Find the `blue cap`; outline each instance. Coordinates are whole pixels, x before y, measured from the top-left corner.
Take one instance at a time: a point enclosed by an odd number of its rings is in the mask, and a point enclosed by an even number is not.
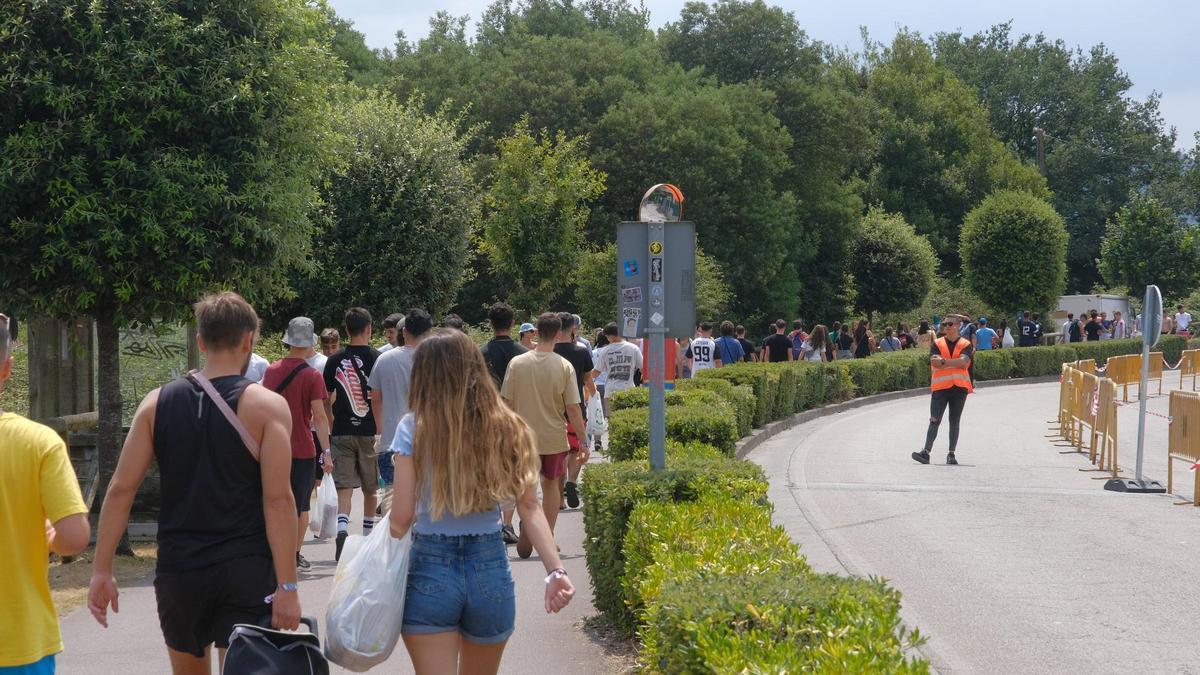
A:
[[[987,323],[987,318],[985,317],[980,317],[978,320],[981,325],[986,325]]]
[[[519,328],[518,334],[522,335],[527,332],[531,332],[536,330],[533,324],[529,323],[523,323]]]

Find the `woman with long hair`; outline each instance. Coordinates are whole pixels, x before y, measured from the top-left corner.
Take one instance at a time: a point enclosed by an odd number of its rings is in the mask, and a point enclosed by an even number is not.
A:
[[[870,325],[868,320],[862,318],[859,322],[854,331],[854,358],[865,358],[870,356],[874,350],[874,338],[870,331]]]
[[[829,347],[828,328],[822,324],[818,324],[813,330],[808,339],[803,344],[801,352],[801,360],[815,362],[822,362],[826,360],[826,352]]]
[[[918,327],[916,341],[917,348],[927,350],[931,348],[934,339],[934,335],[927,320],[921,320]]]
[[[503,402],[480,352],[468,336],[456,330],[439,330],[424,340],[415,353],[409,397],[410,413],[401,420],[391,450],[396,453],[394,493],[389,526],[393,537],[413,536],[402,633],[417,674],[497,673],[505,645],[514,630],[516,600],[506,547],[502,539],[500,504],[515,501],[522,525],[548,572],[544,601],[547,613],[558,612],[569,603],[575,592],[561,565],[552,534],[537,498],[539,460],[529,426]]]

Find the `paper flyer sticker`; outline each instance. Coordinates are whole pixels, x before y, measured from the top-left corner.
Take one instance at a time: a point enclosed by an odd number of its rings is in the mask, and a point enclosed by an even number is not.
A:
[[[662,242],[656,241],[652,241],[649,246],[649,250],[652,255],[657,256],[662,254],[663,248]]]
[[[663,280],[663,259],[660,257],[650,258],[650,279],[652,283],[661,283]]]
[[[643,292],[641,286],[622,286],[622,302],[625,304],[641,304],[643,300]]]
[[[641,314],[641,309],[634,307],[627,307],[622,309],[622,337],[635,338],[639,337],[638,331]]]
[[[626,277],[631,277],[639,275],[638,263],[635,259],[629,259],[624,262],[624,272]]]

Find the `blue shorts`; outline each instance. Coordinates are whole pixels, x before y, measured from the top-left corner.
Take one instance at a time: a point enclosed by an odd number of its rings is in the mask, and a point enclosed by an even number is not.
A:
[[[509,566],[508,553],[499,533],[457,536],[414,534],[407,584],[402,633],[411,635],[451,632],[459,632],[463,638],[478,644],[497,644],[505,642],[512,635],[515,625],[515,589]]]
[[[49,655],[35,662],[19,666],[0,667],[0,675],[53,675],[56,671],[56,666],[55,655]]]

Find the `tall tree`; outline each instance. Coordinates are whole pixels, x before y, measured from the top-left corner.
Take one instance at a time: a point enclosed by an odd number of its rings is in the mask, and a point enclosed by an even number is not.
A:
[[[997,135],[1027,163],[1037,161],[1036,127],[1044,130],[1046,176],[1056,210],[1065,218],[1070,236],[1068,289],[1087,293],[1100,278],[1096,263],[1106,222],[1126,204],[1131,192],[1179,174],[1180,167],[1174,147],[1175,133],[1166,127],[1160,113],[1157,93],[1138,101],[1129,94],[1133,82],[1119,66],[1118,58],[1102,44],[1084,50],[1040,34],[1013,36],[1010,22],[971,36],[955,33],[938,34],[932,41],[939,63],[976,89]]]
[[[935,63],[929,47],[915,33],[901,31],[888,48],[876,48],[867,55],[869,70],[868,90],[876,106],[874,127],[879,137],[878,149],[866,177],[868,202],[881,204],[888,211],[901,213],[918,231],[928,237],[948,270],[958,269],[958,229],[968,211],[993,191],[1007,189],[1030,191],[1042,197],[1049,196],[1044,181],[1034,167],[1022,163],[991,134],[986,110],[978,103],[974,92],[947,69]]]
[[[1200,256],[1200,228],[1186,224],[1171,210],[1154,198],[1135,194],[1126,206],[1119,210],[1108,224],[1101,248],[1101,268],[1105,281],[1112,285],[1126,287],[1137,297],[1148,284],[1157,284],[1165,298],[1180,298],[1192,292],[1200,282],[1200,268],[1196,265]]]
[[[961,231],[960,242],[964,276],[969,289],[987,304],[1011,315],[1021,311],[1046,312],[1054,306],[1064,287],[1068,236],[1062,219],[1048,202],[1032,194],[1012,191],[1003,191],[990,195],[967,215]]]
[[[333,119],[337,131],[349,141],[342,148],[342,161],[331,163],[320,183],[322,202],[314,218],[318,226],[313,236],[311,268],[292,274],[296,297],[273,311],[275,323],[282,324],[297,313],[312,317],[321,325],[338,325],[346,308],[357,305],[370,308],[381,316],[419,306],[438,313],[449,309],[462,282],[470,235],[480,222],[480,200],[464,150],[470,135],[459,132],[456,120],[424,113],[414,104],[400,104],[387,93],[364,91],[351,87],[341,99]]]
[[[909,311],[919,306],[929,293],[936,270],[937,258],[931,245],[897,214],[889,214],[874,207],[865,216],[854,247],[850,269],[856,285],[856,305],[867,314],[868,320],[873,320],[875,312],[900,313]]]
[[[229,0],[179,6],[154,0],[129,0],[116,5],[76,0],[0,3],[0,194],[0,295],[31,314],[96,317],[98,345],[100,495],[112,474],[122,441],[118,327],[128,322],[180,318],[200,293],[218,287],[234,287],[253,300],[267,300],[287,292],[286,267],[307,257],[311,227],[309,215],[317,196],[312,186],[327,136],[326,88],[339,71],[327,48],[329,33],[325,16],[302,0]]]
[[[543,133],[540,138],[531,132],[526,121],[522,121],[500,143],[493,179],[485,197],[486,212],[483,226],[482,247],[494,268],[515,281],[511,304],[518,309],[532,312],[546,310],[569,279],[572,270],[579,257],[583,240],[583,227],[589,215],[588,203],[603,192],[605,175],[593,168],[583,152],[582,139]]]

